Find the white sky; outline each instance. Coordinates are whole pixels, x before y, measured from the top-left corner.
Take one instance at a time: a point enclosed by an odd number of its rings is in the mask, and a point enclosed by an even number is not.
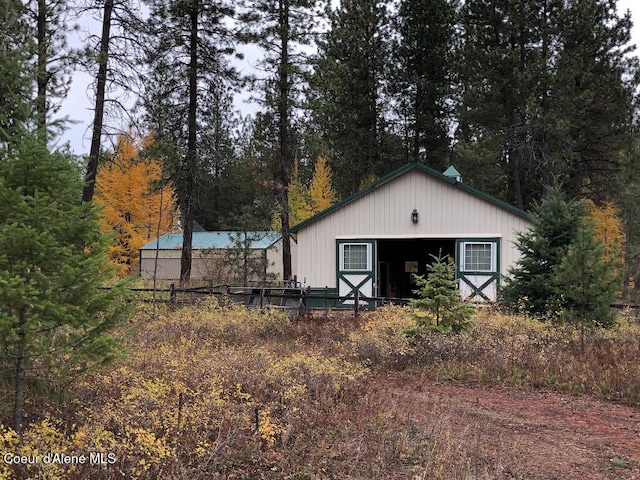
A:
[[[67,116],[70,121],[75,122],[68,125],[68,129],[61,139],[61,143],[69,142],[73,152],[79,155],[88,155],[90,143],[93,104],[87,90],[92,80],[88,74],[78,72],[74,76],[71,90],[60,111],[58,117],[63,117]],[[632,43],[640,47],[640,0],[617,0],[619,16],[623,14],[627,9],[631,11],[634,24],[632,32]],[[244,60],[245,65],[239,64],[238,68],[249,67],[249,60]],[[97,30],[93,33],[99,34],[100,25],[96,23],[94,28]],[[640,55],[640,48],[636,49],[636,55]]]

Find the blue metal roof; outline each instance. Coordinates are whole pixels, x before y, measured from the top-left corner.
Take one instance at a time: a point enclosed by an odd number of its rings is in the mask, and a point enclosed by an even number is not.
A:
[[[244,243],[245,236],[245,232],[225,231],[213,231],[211,232],[193,232],[192,245],[192,249],[227,249],[237,247],[239,243]],[[263,249],[267,248],[280,239],[282,235],[280,232],[272,231],[254,231],[246,233],[250,243],[249,249]],[[158,248],[162,250],[182,249],[183,234],[181,233],[170,233],[163,235],[158,239],[151,242],[140,248],[146,250],[154,250]],[[159,243],[159,247],[155,246]]]

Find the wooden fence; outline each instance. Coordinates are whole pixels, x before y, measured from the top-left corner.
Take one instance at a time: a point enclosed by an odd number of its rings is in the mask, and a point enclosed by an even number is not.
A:
[[[218,286],[180,288],[172,284],[167,288],[130,288],[139,300],[148,302],[169,303],[174,305],[194,303],[201,299],[212,296],[223,302],[229,301],[249,307],[263,308],[267,306],[292,310],[317,309],[326,310],[330,309],[353,310],[357,316],[361,310],[369,309],[388,304],[407,304],[410,299],[397,298],[365,297],[356,289],[346,296],[342,296],[322,290],[314,290],[297,286],[269,287],[240,287],[224,285]]]
[[[250,308],[263,308],[267,307],[282,308],[298,312],[302,310],[352,310],[356,316],[363,310],[369,310],[380,306],[392,304],[407,305],[411,299],[407,298],[363,297],[357,288],[344,297],[330,292],[329,289],[314,289],[297,286],[255,287],[239,287],[226,285],[182,288],[172,284],[167,288],[130,288],[138,300],[149,302],[168,303],[174,305],[194,303],[206,297],[216,297],[221,303],[228,302],[245,305]],[[623,302],[619,301],[610,305],[611,308],[632,310],[636,316],[640,314],[640,304],[633,302]],[[475,303],[480,307],[489,305],[485,303]]]

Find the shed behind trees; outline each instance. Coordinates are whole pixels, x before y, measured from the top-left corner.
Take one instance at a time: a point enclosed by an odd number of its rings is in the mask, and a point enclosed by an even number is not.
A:
[[[202,231],[193,233],[193,254],[191,280],[206,280],[214,283],[240,285],[282,280],[282,233],[273,231],[250,231],[246,232],[226,231]],[[180,263],[183,233],[168,233],[142,247],[140,251],[140,278],[153,278],[155,273],[156,279],[178,280],[180,276]],[[156,269],[156,253],[158,261]]]

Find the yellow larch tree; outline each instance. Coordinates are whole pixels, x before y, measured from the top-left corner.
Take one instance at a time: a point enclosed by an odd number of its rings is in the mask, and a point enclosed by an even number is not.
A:
[[[288,200],[290,219],[290,225],[296,225],[331,206],[336,201],[337,197],[332,184],[332,173],[327,161],[324,157],[319,157],[315,164],[313,176],[309,187],[306,186],[299,176],[298,161],[294,161],[294,169],[288,192]],[[274,212],[272,216],[272,230],[279,230],[281,225],[278,212]]]
[[[300,179],[299,175],[298,160],[294,159],[293,173],[288,188],[289,224],[293,226],[298,224],[310,217],[314,214],[311,196],[309,190]],[[272,230],[277,231],[281,230],[281,219],[278,211],[272,212],[272,219],[271,226]]]
[[[314,172],[309,190],[312,201],[313,210],[311,214],[315,214],[328,208],[336,202],[337,196],[332,184],[332,172],[325,157],[319,157],[315,163]]]
[[[603,257],[605,260],[614,259],[613,264],[622,279],[622,273],[624,269],[624,252],[626,241],[626,236],[624,232],[622,220],[619,209],[614,201],[606,201],[601,205],[597,205],[591,200],[586,200],[587,210],[586,220],[592,223],[594,236],[601,242],[604,248],[604,253]]]
[[[587,220],[593,224],[593,228],[594,236],[603,244],[605,252],[605,259],[614,258],[621,258],[626,240],[619,210],[614,201],[606,201],[601,206],[597,205],[589,199],[586,203],[588,208],[587,216]]]
[[[118,274],[122,276],[136,273],[139,260],[139,249],[159,235],[172,231],[177,223],[178,215],[173,188],[165,186],[161,189],[156,185],[161,181],[162,168],[159,161],[143,159],[139,156],[139,143],[129,135],[119,135],[115,153],[99,167],[96,182],[95,203],[102,208],[102,224],[104,231],[114,234],[113,244],[109,252],[109,259],[116,266]],[[144,139],[145,145],[150,140]]]

